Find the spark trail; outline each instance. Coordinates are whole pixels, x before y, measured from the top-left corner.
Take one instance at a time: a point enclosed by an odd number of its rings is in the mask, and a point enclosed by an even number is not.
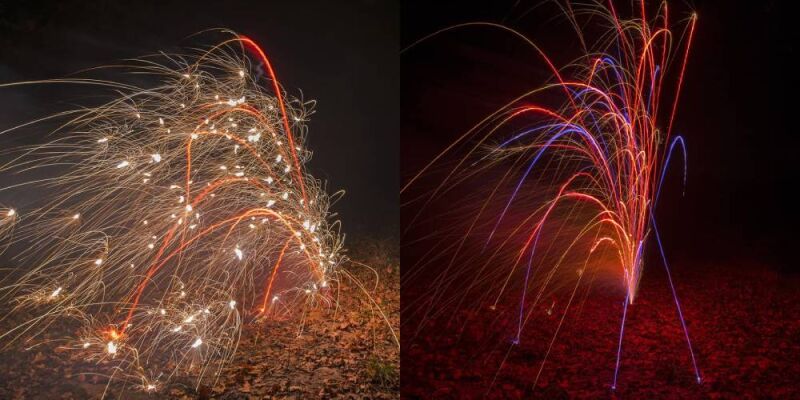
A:
[[[341,235],[328,210],[331,199],[322,183],[306,173],[305,164],[312,156],[305,144],[306,122],[315,104],[286,96],[264,51],[251,39],[225,31],[226,40],[209,48],[143,58],[109,70],[145,78],[136,82],[77,79],[13,83],[0,86],[59,84],[97,87],[111,91],[110,100],[96,107],[64,112],[37,122],[61,121],[52,141],[26,148],[8,150],[0,173],[42,171],[47,177],[0,189],[0,193],[37,188],[47,194],[36,207],[0,208],[0,247],[26,247],[13,256],[24,266],[11,278],[7,278],[0,299],[13,305],[14,311],[35,315],[24,324],[0,334],[6,340],[35,338],[60,318],[79,322],[80,335],[65,339],[65,347],[83,354],[84,359],[107,363],[114,378],[137,382],[145,392],[157,390],[174,376],[182,374],[213,380],[235,353],[243,323],[336,302],[330,288],[337,283],[338,267],[344,260]],[[14,133],[29,124],[2,132]]]
[[[634,304],[644,267],[644,252],[651,237],[656,235],[655,208],[674,149],[683,149],[685,182],[685,146],[682,138],[672,133],[697,18],[695,14],[673,25],[666,2],[659,3],[653,16],[641,0],[633,18],[621,19],[612,2],[582,6],[576,12],[568,1],[562,8],[584,47],[576,60],[560,69],[539,46],[515,29],[489,22],[466,23],[446,28],[413,43],[411,47],[456,30],[480,28],[504,31],[527,44],[551,72],[552,80],[516,98],[479,122],[408,179],[400,194],[409,216],[405,235],[424,227],[438,231],[415,244],[425,256],[407,269],[403,284],[428,287],[421,300],[406,307],[406,315],[421,326],[456,309],[476,306],[478,315],[515,302],[512,346],[522,342],[526,326],[541,315],[542,301],[565,287],[586,286],[586,294],[596,279],[612,279],[625,290],[613,384],[616,388],[627,304]],[[668,276],[698,382],[701,378],[670,273]],[[566,314],[573,301],[569,298],[559,310]],[[592,42],[587,25],[600,40]],[[596,28],[607,29],[598,36]],[[661,104],[667,95],[670,103]]]

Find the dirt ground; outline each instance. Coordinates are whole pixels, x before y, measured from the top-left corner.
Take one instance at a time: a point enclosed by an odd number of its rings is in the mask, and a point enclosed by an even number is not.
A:
[[[473,398],[582,399],[597,398],[638,399],[775,399],[800,398],[800,389],[796,380],[800,370],[800,276],[778,273],[754,262],[730,267],[699,265],[679,267],[673,274],[703,382],[697,385],[688,350],[665,275],[660,269],[646,270],[636,302],[629,307],[616,392],[611,390],[619,335],[623,295],[597,292],[590,294],[579,313],[574,311],[566,320],[536,384],[535,378],[560,315],[548,316],[543,308],[537,323],[527,326],[518,346],[511,346],[518,309],[498,310],[479,317],[469,312],[436,320],[412,340],[413,327],[404,325],[402,398],[469,399]],[[455,334],[460,326],[466,326],[462,335]],[[404,302],[414,299],[404,291]]]
[[[315,310],[305,315],[292,316],[288,320],[272,321],[245,329],[234,361],[227,365],[215,385],[197,387],[189,377],[178,378],[155,393],[145,393],[139,388],[114,381],[109,384],[103,366],[71,359],[68,353],[46,343],[27,350],[19,342],[0,352],[0,399],[105,399],[295,399],[318,398],[347,399],[399,399],[399,348],[388,325],[399,335],[400,294],[399,289],[399,254],[396,240],[367,239],[348,241],[350,259],[371,266],[375,272],[354,263],[344,267],[364,284],[367,294],[355,284],[344,282],[341,287],[339,306]],[[375,303],[380,306],[388,321],[376,310]]]

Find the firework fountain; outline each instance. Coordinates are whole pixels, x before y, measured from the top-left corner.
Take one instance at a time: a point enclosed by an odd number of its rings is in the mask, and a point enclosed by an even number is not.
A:
[[[109,68],[144,77],[150,86],[94,79],[71,79],[1,85],[61,84],[110,89],[115,95],[101,106],[59,113],[35,122],[61,121],[48,143],[6,151],[11,160],[0,167],[2,173],[44,171],[47,177],[4,188],[1,192],[33,186],[52,192],[40,206],[0,206],[0,247],[26,247],[14,256],[22,267],[6,280],[0,298],[13,307],[12,313],[34,315],[27,322],[0,334],[4,340],[33,340],[48,330],[57,319],[77,322],[79,335],[64,339],[64,347],[83,354],[82,358],[107,364],[112,378],[135,382],[148,391],[156,390],[173,376],[183,374],[212,380],[235,353],[243,324],[333,302],[331,286],[336,285],[342,240],[328,210],[331,201],[322,183],[306,173],[304,165],[312,156],[305,145],[306,125],[314,103],[287,97],[265,53],[248,37],[226,33],[229,38],[215,46],[182,54],[161,54]]]
[[[501,30],[525,42],[544,62],[553,76],[549,83],[519,96],[474,126],[407,180],[402,190],[404,207],[411,209],[407,231],[419,226],[435,226],[442,235],[426,238],[423,262],[408,267],[405,285],[412,281],[430,288],[425,300],[408,306],[406,315],[422,324],[451,310],[471,304],[482,313],[495,311],[499,304],[516,303],[511,348],[524,338],[525,327],[540,316],[541,309],[563,313],[536,375],[537,382],[559,331],[581,288],[588,290],[599,276],[622,285],[624,298],[612,389],[616,388],[628,304],[633,304],[644,268],[643,255],[648,243],[656,243],[668,277],[698,383],[701,378],[654,217],[664,179],[675,149],[683,150],[684,184],[686,177],[684,140],[671,133],[697,16],[693,15],[680,23],[676,35],[666,1],[660,4],[655,14],[649,16],[643,0],[634,19],[621,19],[613,5],[594,4],[576,11],[569,2],[563,7],[568,21],[575,29],[584,55],[561,69],[543,51],[522,34],[506,26],[485,22],[466,23],[441,30],[414,42],[410,47],[457,29],[486,28]],[[595,45],[587,45],[586,26],[607,28]],[[568,287],[564,302],[548,301],[562,288]],[[437,203],[444,200],[448,206],[437,208]],[[592,23],[581,25],[584,16]],[[432,276],[431,264],[438,265]],[[669,104],[660,102],[669,95]]]

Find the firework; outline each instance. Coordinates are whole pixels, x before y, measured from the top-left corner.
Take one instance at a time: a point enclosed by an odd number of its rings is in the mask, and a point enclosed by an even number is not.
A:
[[[480,310],[492,311],[509,302],[516,303],[511,343],[519,344],[526,326],[540,316],[543,307],[549,315],[556,309],[562,315],[537,374],[537,381],[560,329],[581,287],[588,291],[597,279],[611,279],[624,288],[624,305],[612,388],[616,388],[627,306],[635,300],[643,269],[643,254],[648,242],[656,242],[666,269],[698,382],[700,375],[661,244],[654,215],[664,179],[674,149],[684,150],[684,183],[686,178],[684,140],[671,133],[697,15],[680,22],[676,35],[665,1],[654,15],[648,15],[643,1],[634,19],[621,19],[612,4],[588,6],[576,13],[568,2],[565,7],[567,19],[577,30],[583,56],[561,69],[538,47],[519,32],[501,25],[481,22],[458,25],[431,34],[413,45],[456,29],[478,27],[498,29],[520,38],[542,57],[553,78],[543,86],[519,96],[477,124],[428,163],[422,170],[409,178],[402,191],[410,210],[407,230],[435,229],[443,235],[426,238],[419,251],[426,256],[405,276],[412,281],[424,277],[425,282],[404,281],[404,285],[425,285],[431,290],[425,300],[408,307],[406,315],[423,323],[471,303]],[[596,45],[588,45],[582,26],[608,27]],[[564,301],[549,301],[563,288],[567,288]],[[435,272],[424,272],[431,263],[442,267]],[[591,24],[582,25],[581,17],[588,17]],[[671,96],[668,105],[661,102],[664,96]]]
[[[75,79],[3,85],[56,83],[98,87],[114,91],[110,100],[96,107],[64,112],[44,120],[64,120],[48,143],[11,151],[13,158],[0,168],[3,173],[43,170],[48,177],[21,183],[23,190],[33,185],[51,194],[36,207],[0,208],[0,233],[6,244],[27,246],[15,256],[23,267],[0,294],[16,311],[35,315],[29,321],[1,335],[8,340],[34,337],[47,331],[56,318],[78,321],[80,335],[66,339],[65,347],[82,354],[84,359],[107,363],[115,378],[137,381],[145,391],[156,390],[174,375],[184,374],[212,380],[236,350],[243,323],[333,301],[329,290],[336,281],[337,268],[343,261],[338,223],[329,221],[329,198],[322,183],[306,173],[304,165],[312,157],[305,145],[306,122],[314,104],[286,96],[265,53],[250,38],[231,34],[227,40],[207,49],[143,58],[117,68],[148,83],[140,84],[91,79]]]

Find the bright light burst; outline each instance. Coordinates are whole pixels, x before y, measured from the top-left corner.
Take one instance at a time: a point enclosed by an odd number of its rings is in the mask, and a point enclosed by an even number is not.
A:
[[[685,149],[683,139],[671,133],[697,16],[693,15],[680,23],[679,37],[673,32],[666,1],[659,4],[656,14],[649,16],[643,0],[636,19],[620,19],[612,2],[583,7],[576,13],[568,2],[565,7],[567,20],[575,27],[585,55],[561,69],[535,44],[512,28],[490,23],[466,23],[435,32],[412,45],[455,29],[481,27],[499,29],[522,39],[544,60],[553,77],[550,82],[511,101],[468,131],[407,181],[403,189],[411,224],[445,232],[419,252],[426,255],[408,276],[413,280],[423,276],[431,290],[428,301],[414,305],[411,314],[423,322],[474,301],[482,309],[495,310],[500,303],[517,302],[512,343],[519,344],[526,325],[555,308],[566,317],[579,287],[588,288],[599,277],[610,278],[624,286],[625,300],[613,386],[615,389],[627,305],[634,302],[643,269],[643,255],[647,242],[654,238],[669,273],[653,214],[674,148]],[[607,27],[596,45],[587,45],[586,30]],[[700,377],[678,300],[674,297],[699,383]],[[548,301],[560,287],[568,287],[564,301]],[[422,271],[434,263],[442,269],[432,274]],[[548,356],[563,321],[562,317],[548,348]],[[671,100],[666,105],[660,101],[665,95]],[[542,360],[536,380],[546,363]]]
[[[243,321],[287,313],[297,308],[332,303],[329,282],[336,282],[342,242],[337,223],[329,221],[329,198],[322,183],[304,172],[311,154],[305,146],[306,125],[313,103],[286,97],[264,52],[248,37],[234,35],[216,46],[179,55],[161,55],[134,61],[124,71],[145,78],[148,84],[76,79],[44,82],[101,86],[114,91],[113,99],[99,106],[59,114],[50,118],[69,118],[49,143],[18,151],[13,160],[0,168],[4,173],[44,170],[50,177],[25,183],[50,193],[40,207],[0,208],[0,239],[7,244],[28,246],[20,252],[21,276],[0,293],[4,301],[11,301],[16,310],[36,315],[30,321],[0,335],[8,339],[28,338],[48,329],[55,319],[78,320],[81,334],[70,339],[67,347],[84,354],[84,359],[108,362],[115,377],[142,382],[142,390],[153,391],[176,373],[212,379],[236,350]]]

